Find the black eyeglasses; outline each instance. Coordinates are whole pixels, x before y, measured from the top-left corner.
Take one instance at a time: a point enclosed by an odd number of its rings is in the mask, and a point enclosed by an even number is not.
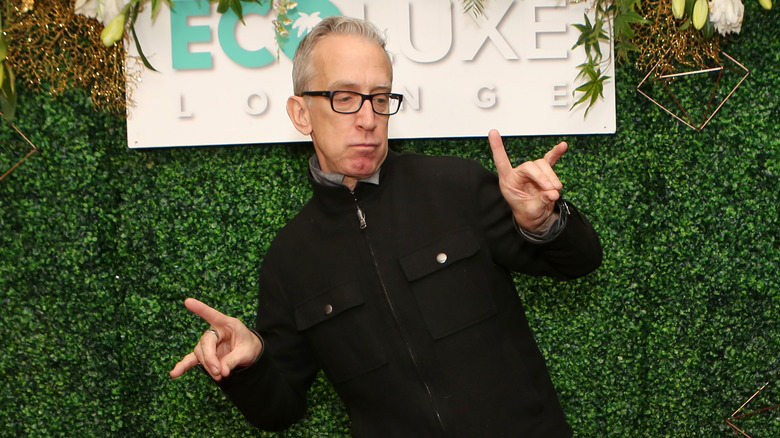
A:
[[[404,95],[393,93],[384,93],[366,94],[350,91],[334,90],[336,91],[304,91],[300,95],[309,96],[320,96],[329,98],[333,111],[343,114],[350,114],[358,112],[361,108],[366,100],[370,101],[374,112],[380,115],[392,115],[398,112]]]

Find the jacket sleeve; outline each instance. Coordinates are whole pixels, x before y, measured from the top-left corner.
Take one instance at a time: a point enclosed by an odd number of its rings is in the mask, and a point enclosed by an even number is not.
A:
[[[555,238],[545,242],[532,242],[521,234],[516,227],[510,207],[501,194],[496,175],[477,165],[469,171],[470,178],[475,189],[473,202],[475,206],[476,218],[479,222],[492,253],[495,262],[512,271],[533,275],[542,275],[564,280],[577,278],[586,275],[599,267],[602,261],[602,249],[598,236],[589,221],[568,201],[559,202],[561,216],[565,214],[565,226]]]
[[[252,425],[263,430],[282,430],[292,425],[305,414],[307,393],[319,369],[310,349],[296,328],[293,312],[284,297],[283,290],[276,277],[271,259],[266,256],[260,276],[260,289],[256,327],[263,340],[263,351],[261,357],[252,365],[236,372],[217,384],[237,407]]]

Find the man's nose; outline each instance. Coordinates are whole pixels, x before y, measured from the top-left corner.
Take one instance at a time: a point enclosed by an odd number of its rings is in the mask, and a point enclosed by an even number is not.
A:
[[[362,104],[356,115],[358,120],[358,124],[365,129],[369,130],[373,130],[376,126],[376,114],[373,109],[372,103],[368,98],[362,102]]]

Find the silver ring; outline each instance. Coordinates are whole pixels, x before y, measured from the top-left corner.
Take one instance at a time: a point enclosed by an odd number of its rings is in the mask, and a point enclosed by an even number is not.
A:
[[[210,333],[216,336],[217,340],[219,340],[219,336],[218,332],[214,329],[212,328],[210,328],[203,333]]]

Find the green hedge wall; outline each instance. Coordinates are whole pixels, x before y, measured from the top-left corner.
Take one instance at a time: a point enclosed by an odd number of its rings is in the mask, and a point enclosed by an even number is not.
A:
[[[348,436],[350,423],[329,385],[320,379],[311,391],[309,415],[286,433],[268,434],[254,430],[203,375],[194,372],[174,381],[166,373],[194,343],[206,326],[184,309],[181,301],[192,295],[246,321],[253,321],[258,267],[275,232],[303,205],[309,194],[304,171],[311,147],[303,144],[140,150],[126,149],[124,120],[94,111],[87,93],[75,90],[53,100],[47,93],[20,90],[17,125],[41,149],[0,183],[0,425],[1,436]],[[634,91],[642,76],[627,65],[617,71],[618,129],[615,135],[570,137],[571,148],[558,165],[566,196],[587,212],[602,238],[606,262],[596,273],[572,283],[517,277],[530,318],[577,436],[715,437],[733,435],[724,420],[766,381],[774,382],[748,407],[780,403],[780,323],[778,208],[780,188],[780,73],[780,14],[777,7],[767,12],[747,0],[744,27],[730,44],[728,52],[751,70],[750,76],[704,130],[698,133],[676,122]],[[393,140],[391,148],[472,157],[492,167],[487,139]],[[5,123],[0,123],[0,166],[8,168],[25,154],[20,137]],[[509,154],[520,159],[539,155],[560,138],[507,138]],[[776,410],[738,422],[756,437],[780,436],[780,413]]]

